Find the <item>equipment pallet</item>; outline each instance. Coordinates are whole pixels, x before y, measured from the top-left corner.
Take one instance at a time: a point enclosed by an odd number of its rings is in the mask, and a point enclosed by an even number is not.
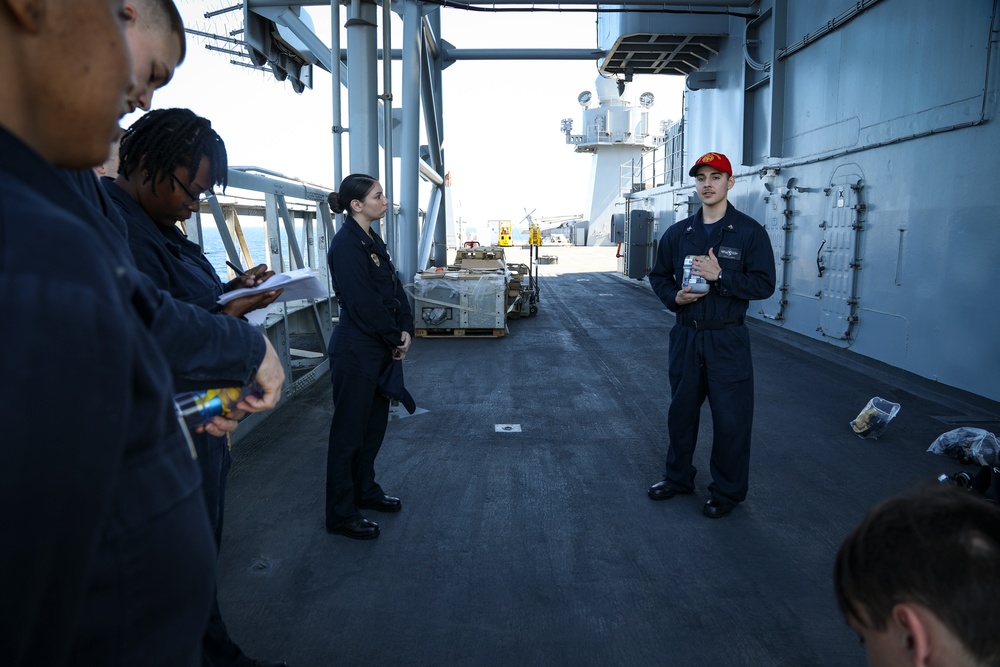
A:
[[[504,328],[496,329],[483,328],[425,329],[417,328],[415,331],[415,337],[439,337],[443,338],[448,337],[470,337],[487,338],[491,337],[496,338],[505,336],[506,331]]]

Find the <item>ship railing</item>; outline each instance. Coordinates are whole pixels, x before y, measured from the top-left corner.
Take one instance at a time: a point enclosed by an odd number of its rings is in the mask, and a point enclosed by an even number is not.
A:
[[[205,227],[206,218],[213,219],[225,257],[209,256],[218,271],[227,272],[229,280],[236,276],[225,264],[227,260],[245,269],[264,263],[277,273],[306,268],[311,268],[328,291],[325,298],[278,302],[270,306],[261,329],[273,345],[285,369],[286,379],[282,400],[287,400],[327,374],[329,366],[327,344],[339,312],[332,290],[327,262],[327,252],[336,228],[326,198],[332,188],[309,183],[256,167],[230,167],[228,174],[228,188],[202,204],[201,209],[187,227],[188,236],[206,249],[206,239],[214,241],[212,230]],[[250,414],[233,435],[234,440],[244,436],[271,413]]]
[[[664,186],[677,186],[683,183],[684,172],[683,167],[684,143],[683,120],[663,127],[663,135],[657,138],[654,146],[649,150],[644,151],[640,156],[621,164],[620,191],[622,195]]]

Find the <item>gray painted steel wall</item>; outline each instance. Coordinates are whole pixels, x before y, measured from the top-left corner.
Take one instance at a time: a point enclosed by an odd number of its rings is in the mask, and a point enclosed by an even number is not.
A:
[[[989,399],[1000,400],[1000,307],[997,250],[1000,246],[1000,125],[996,124],[998,62],[991,21],[996,8],[993,0],[883,0],[783,60],[785,82],[778,96],[767,84],[745,94],[744,81],[761,74],[744,66],[742,20],[734,18],[720,53],[703,70],[718,70],[718,88],[687,92],[685,165],[709,150],[725,152],[732,160],[738,179],[730,201],[766,225],[775,247],[779,284],[785,279],[788,289],[751,306],[751,314],[773,324]],[[793,43],[856,4],[846,1],[787,0],[787,41]],[[644,207],[656,212],[658,238],[670,223],[687,215],[687,206],[674,207],[692,190],[688,187],[643,192]],[[766,37],[774,27],[763,24],[755,59],[773,50]],[[772,123],[771,102],[783,98],[783,125]],[[780,168],[778,175],[763,177],[764,166]],[[771,143],[770,131],[780,132],[780,142]],[[777,145],[782,155],[768,155]],[[816,257],[825,265],[821,277]]]

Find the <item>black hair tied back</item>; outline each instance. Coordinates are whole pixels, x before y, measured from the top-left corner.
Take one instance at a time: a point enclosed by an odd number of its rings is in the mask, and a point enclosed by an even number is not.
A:
[[[338,192],[331,192],[327,197],[332,213],[337,214],[344,212],[348,212],[351,202],[355,200],[363,201],[378,183],[377,179],[371,176],[363,174],[351,174],[343,179]]]
[[[330,192],[327,198],[332,214],[338,214],[343,212],[347,209],[341,202],[338,192]]]

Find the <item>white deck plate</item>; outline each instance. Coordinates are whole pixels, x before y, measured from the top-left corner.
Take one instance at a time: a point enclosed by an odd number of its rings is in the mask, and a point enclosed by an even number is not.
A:
[[[521,432],[521,424],[495,424],[495,432]]]

